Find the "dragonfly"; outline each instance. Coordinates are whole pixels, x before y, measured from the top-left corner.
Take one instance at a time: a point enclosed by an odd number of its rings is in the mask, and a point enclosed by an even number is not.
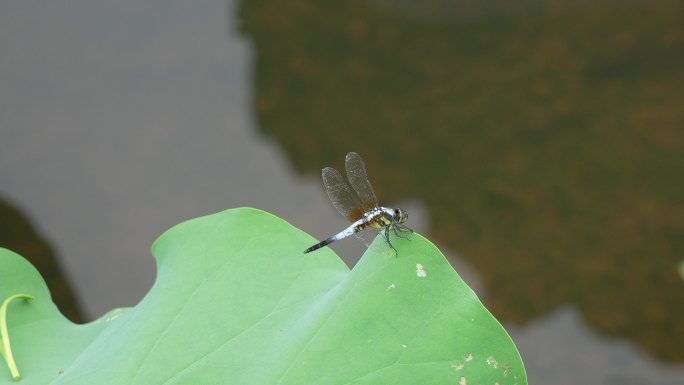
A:
[[[408,213],[400,208],[389,208],[379,206],[374,192],[368,178],[364,162],[359,154],[351,152],[346,155],[345,166],[348,184],[343,178],[339,171],[331,167],[327,167],[322,170],[322,177],[329,199],[338,212],[352,222],[350,226],[338,233],[306,249],[303,253],[308,253],[329,245],[333,242],[361,232],[368,229],[372,229],[376,231],[384,231],[384,238],[390,248],[397,252],[390,240],[390,230],[398,237],[405,238],[400,232],[413,232],[413,230],[402,224],[408,219]]]

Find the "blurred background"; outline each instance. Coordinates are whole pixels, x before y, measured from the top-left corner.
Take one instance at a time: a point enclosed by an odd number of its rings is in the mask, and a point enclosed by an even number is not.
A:
[[[251,206],[270,211],[317,238],[325,238],[347,225],[328,202],[319,175],[324,166],[342,167],[347,151],[362,153],[381,204],[409,210],[409,225],[434,241],[514,339],[526,364],[530,384],[684,384],[684,282],[676,271],[684,256],[684,86],[684,3],[678,0],[522,1],[375,0],[335,2],[320,0],[258,0],[138,1],[66,0],[49,2],[0,2],[0,245],[24,255],[41,271],[62,311],[75,322],[91,321],[113,307],[134,306],[153,284],[156,269],[148,247],[162,232],[180,221],[234,207]],[[351,267],[365,248],[359,241],[348,239],[333,246]]]

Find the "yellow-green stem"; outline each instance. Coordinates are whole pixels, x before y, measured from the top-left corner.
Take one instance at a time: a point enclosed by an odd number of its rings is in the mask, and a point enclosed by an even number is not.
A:
[[[16,294],[4,300],[0,308],[0,339],[2,343],[0,346],[0,353],[5,359],[13,379],[17,382],[21,377],[12,354],[12,353],[7,325],[7,309],[10,302],[18,298],[27,299],[33,299],[33,296],[26,294]]]

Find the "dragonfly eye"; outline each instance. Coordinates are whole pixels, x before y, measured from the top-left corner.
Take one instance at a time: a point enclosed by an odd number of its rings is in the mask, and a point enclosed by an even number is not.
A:
[[[403,210],[399,208],[395,209],[394,210],[394,216],[396,220],[400,223],[402,223],[406,221],[408,217],[407,213]]]

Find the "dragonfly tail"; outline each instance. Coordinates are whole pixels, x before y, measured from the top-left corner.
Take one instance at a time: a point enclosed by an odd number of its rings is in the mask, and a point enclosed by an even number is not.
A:
[[[343,231],[324,240],[315,245],[310,247],[304,251],[305,254],[326,246],[337,240],[343,239],[344,238],[357,232],[358,230],[355,223],[349,227]]]
[[[320,248],[324,247],[337,240],[336,236],[333,236],[316,244],[308,248],[304,251],[305,254],[316,250]]]

